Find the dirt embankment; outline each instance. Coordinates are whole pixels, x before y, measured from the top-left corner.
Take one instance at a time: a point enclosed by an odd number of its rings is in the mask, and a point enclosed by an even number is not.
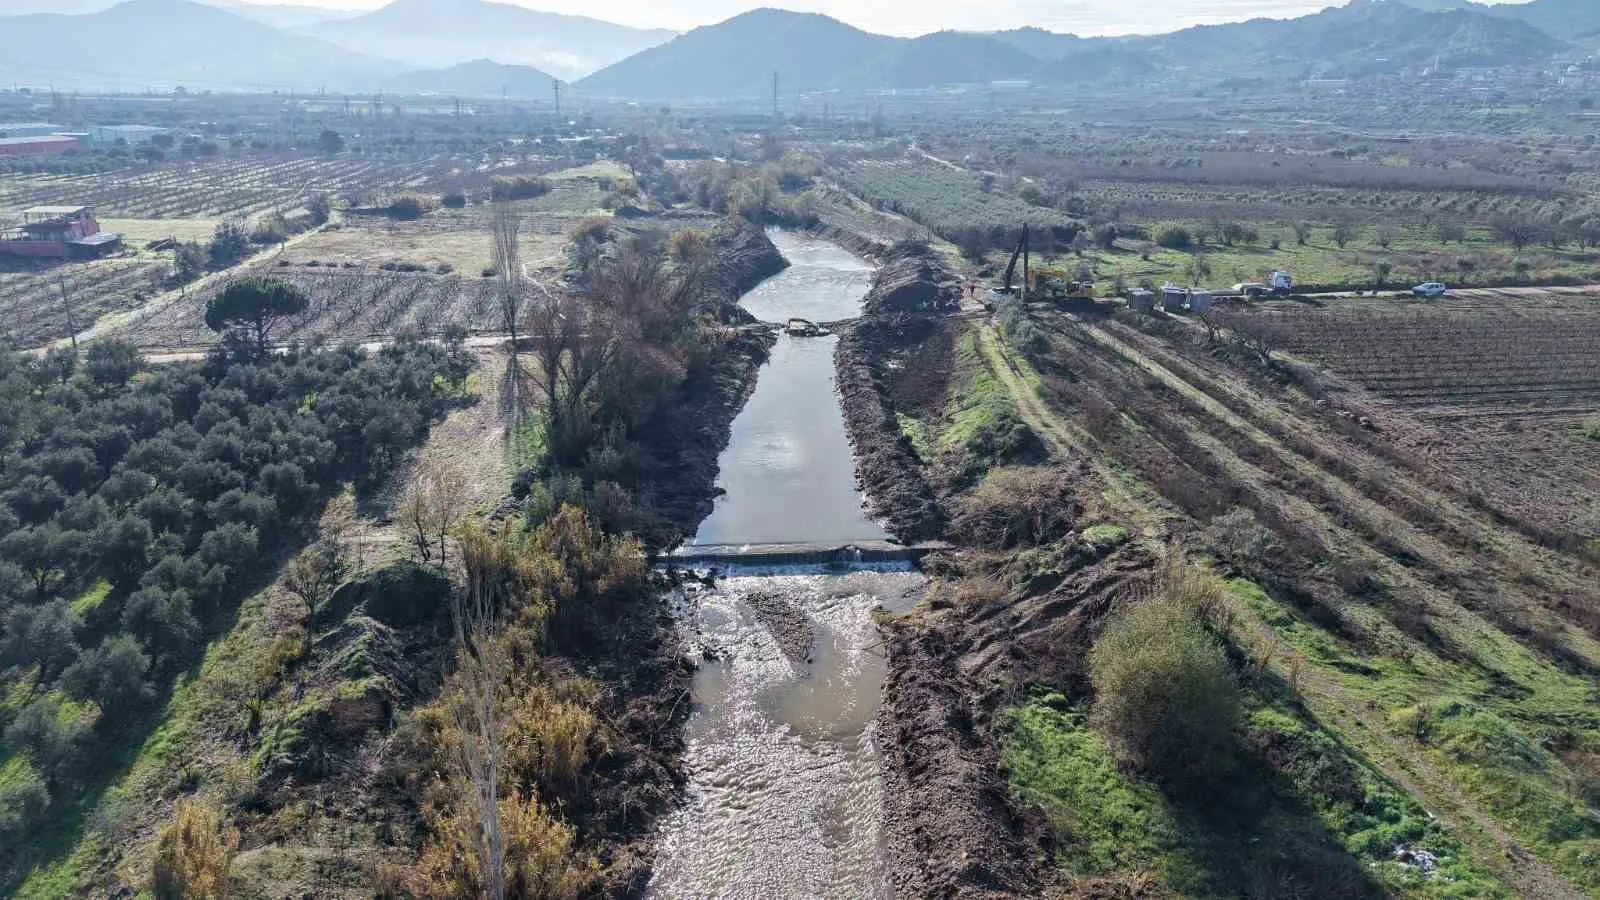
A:
[[[925,324],[914,317],[865,317],[841,332],[835,351],[836,378],[847,431],[855,456],[857,477],[866,492],[873,514],[887,521],[889,531],[905,543],[937,538],[943,530],[944,517],[932,488],[925,476],[923,462],[909,438],[903,433],[887,387],[885,343],[903,329]]]
[[[724,290],[731,303],[768,278],[786,269],[790,264],[768,237],[763,228],[741,220],[736,224],[721,224],[713,231],[710,240],[712,256],[712,275]]]
[[[1003,599],[964,596],[958,582],[946,581],[916,613],[883,623],[888,668],[879,723],[882,734],[886,835],[894,885],[900,898],[1040,896],[1054,879],[1046,823],[1011,801],[999,755],[1004,710],[1021,701],[1028,685],[1044,685],[1076,697],[1088,689],[1084,666],[1095,635],[1117,600],[1137,591],[1151,569],[1151,559],[1129,545],[1107,556],[1090,545],[1080,545],[1055,572],[1007,592]],[[928,560],[931,574],[984,576],[983,564],[943,557]]]
[[[867,317],[901,313],[948,314],[959,310],[963,292],[962,282],[942,256],[925,243],[905,240],[888,248],[882,256],[883,264],[876,274],[863,308]]]
[[[944,517],[916,449],[902,429],[891,394],[895,375],[890,366],[904,363],[893,359],[897,347],[922,341],[941,324],[943,315],[960,307],[961,285],[939,256],[924,245],[905,243],[890,248],[865,300],[863,317],[842,331],[835,352],[835,366],[847,431],[855,453],[858,478],[866,491],[874,514],[886,520],[891,533],[906,542],[937,538],[943,530]]]
[[[689,373],[673,402],[666,405],[640,434],[647,465],[640,487],[642,505],[655,511],[654,519],[639,526],[639,536],[649,550],[671,548],[691,535],[713,508],[718,457],[730,438],[732,421],[753,392],[759,371],[777,338],[771,331],[730,327],[722,332],[720,343],[704,362]],[[790,265],[761,228],[748,223],[721,226],[712,234],[712,276],[723,289],[724,299],[717,312],[719,320],[739,327],[755,320],[736,303],[741,295]]]
[[[713,509],[718,456],[730,440],[732,422],[754,389],[758,373],[777,338],[771,331],[753,330],[730,331],[710,363],[690,373],[679,389],[679,397],[642,430],[641,443],[650,467],[640,486],[642,505],[657,511],[657,520],[642,527],[639,537],[649,549],[667,549],[692,536],[699,524]]]
[[[820,222],[804,229],[807,234],[836,244],[861,257],[880,262],[885,259],[892,244],[880,238],[844,225],[826,222]]]

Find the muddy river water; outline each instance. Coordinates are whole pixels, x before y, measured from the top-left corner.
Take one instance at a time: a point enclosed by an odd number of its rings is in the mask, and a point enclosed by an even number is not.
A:
[[[882,794],[875,726],[885,671],[873,611],[908,609],[921,594],[922,575],[907,571],[818,572],[791,568],[766,572],[736,571],[716,584],[672,597],[686,641],[703,662],[693,683],[693,709],[686,727],[687,799],[664,825],[649,893],[653,898],[877,898],[890,896],[882,846]],[[833,338],[780,338],[750,400],[734,423],[729,446],[720,460],[719,484],[726,492],[695,537],[694,544],[841,543],[885,536],[863,513],[833,380]],[[782,322],[793,315],[821,322],[854,316],[869,285],[872,267],[834,245],[781,232],[772,238],[793,265],[744,297],[744,305],[763,320]]]

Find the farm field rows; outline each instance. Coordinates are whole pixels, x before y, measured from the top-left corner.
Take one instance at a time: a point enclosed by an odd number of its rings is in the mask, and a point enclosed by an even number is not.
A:
[[[105,314],[135,308],[163,290],[162,282],[170,270],[170,263],[151,256],[134,256],[70,264],[49,268],[0,273],[0,339],[18,346],[32,346],[69,334],[69,324],[81,330]],[[70,315],[64,303],[71,302]]]
[[[308,192],[339,193],[377,189],[396,190],[423,187],[448,171],[452,161],[447,157],[405,161],[305,157],[286,159],[231,158],[202,162],[182,162],[86,175],[0,175],[0,209],[16,210],[37,205],[67,204],[92,206],[98,214],[113,218],[245,218],[272,210],[295,206]]]
[[[1594,366],[1595,347],[1600,346],[1600,297],[1577,292],[1534,293],[1473,290],[1436,303],[1335,300],[1322,310],[1272,302],[1222,315],[1231,327],[1265,337],[1269,343],[1315,362],[1397,408],[1418,428],[1400,431],[1407,449],[1439,459],[1454,475],[1516,517],[1576,541],[1600,535],[1600,462],[1596,436],[1600,431],[1600,371]]]
[[[1279,219],[1290,222],[1308,218],[1317,221],[1342,220],[1363,216],[1396,224],[1419,224],[1426,221],[1458,219],[1480,221],[1495,213],[1517,211],[1534,206],[1533,200],[1513,194],[1488,194],[1457,190],[1424,191],[1302,185],[1264,185],[1092,179],[1077,182],[1077,193],[1098,208],[1117,211],[1115,217],[1133,221],[1159,221],[1171,219]]]
[[[186,348],[213,344],[217,336],[202,321],[206,302],[235,278],[254,274],[282,280],[304,290],[312,306],[274,334],[274,340],[369,340],[409,327],[433,334],[457,324],[475,333],[499,328],[493,280],[483,275],[492,266],[491,206],[476,205],[457,210],[440,209],[412,222],[376,216],[354,216],[245,267],[232,277],[218,280],[209,290],[191,292],[125,324],[120,333],[139,345],[151,348]],[[569,229],[585,216],[605,213],[598,207],[602,195],[593,176],[561,178],[547,195],[510,204],[519,218],[523,265],[530,273],[556,274],[565,264]]]
[[[1054,416],[1082,427],[1092,442],[1086,450],[1150,487],[1200,525],[1193,538],[1214,547],[1219,565],[1255,581],[1236,580],[1244,632],[1273,650],[1264,659],[1304,696],[1311,714],[1406,788],[1484,863],[1523,896],[1566,896],[1599,888],[1586,856],[1596,835],[1581,785],[1600,740],[1600,721],[1593,713],[1592,674],[1600,664],[1600,594],[1592,559],[1550,546],[1484,486],[1496,480],[1511,487],[1494,460],[1472,472],[1462,461],[1423,452],[1419,443],[1459,440],[1411,407],[1394,406],[1357,388],[1327,390],[1324,401],[1229,362],[1205,343],[1202,330],[1125,313],[1109,318],[1036,312],[1045,343],[1028,357],[1039,370],[1040,397]],[[1551,468],[1550,488],[1564,482],[1566,493],[1600,497],[1600,485],[1543,457],[1533,463]],[[1527,747],[1527,764],[1488,746],[1496,747]],[[1364,428],[1340,411],[1360,412],[1372,425]]]
[[[381,337],[407,325],[433,334],[450,325],[460,325],[476,332],[494,329],[498,315],[492,291],[494,281],[471,276],[424,274],[358,269],[345,270],[287,269],[256,267],[245,271],[249,274],[266,274],[302,290],[311,302],[306,312],[286,322],[272,337],[278,341],[359,340]],[[232,281],[220,281],[213,290],[175,299],[126,325],[119,335],[146,348],[182,348],[214,344],[218,337],[204,323],[205,302]]]
[[[1333,239],[1331,226],[1314,226],[1305,245],[1297,242],[1292,221],[1257,224],[1258,240],[1229,246],[1216,241],[1194,251],[1169,250],[1149,241],[1119,239],[1116,250],[1090,249],[1082,259],[1090,262],[1098,278],[1190,283],[1195,252],[1202,253],[1209,273],[1201,282],[1212,287],[1262,279],[1265,273],[1277,269],[1289,270],[1301,285],[1375,285],[1377,263],[1391,266],[1385,282],[1390,289],[1433,279],[1457,284],[1549,281],[1556,278],[1587,282],[1600,273],[1600,255],[1571,246],[1557,252],[1546,247],[1517,249],[1495,242],[1485,229],[1468,229],[1465,243],[1441,245],[1432,230],[1421,226],[1388,228],[1382,238],[1389,246],[1381,246],[1378,226],[1355,227],[1346,246],[1340,247]],[[1207,226],[1205,222],[1187,220],[1155,222],[1147,227],[1153,237],[1171,225],[1196,231]],[[1071,269],[1081,258],[1063,255],[1054,261]],[[1517,269],[1519,259],[1527,268]]]
[[[867,202],[907,216],[946,238],[957,229],[972,227],[986,230],[992,227],[1015,228],[1026,222],[1036,225],[1062,224],[1066,217],[1059,211],[1032,205],[996,184],[985,188],[986,176],[971,171],[950,168],[928,160],[880,161],[867,160],[856,162],[840,170],[836,176],[844,186]]]

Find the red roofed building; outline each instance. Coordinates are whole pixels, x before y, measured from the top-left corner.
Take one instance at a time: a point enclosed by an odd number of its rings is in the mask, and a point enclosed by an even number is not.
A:
[[[58,206],[41,206],[24,210],[21,227],[0,231],[0,254],[44,258],[92,258],[120,248],[122,241],[121,233],[102,232],[88,207]]]
[[[49,136],[33,136],[9,138],[0,138],[0,156],[45,155],[61,154],[80,150],[83,146],[75,138],[57,135]]]

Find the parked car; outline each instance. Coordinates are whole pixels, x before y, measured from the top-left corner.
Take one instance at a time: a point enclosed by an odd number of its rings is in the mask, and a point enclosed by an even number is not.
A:
[[[1446,293],[1447,289],[1446,284],[1435,282],[1428,282],[1413,287],[1412,291],[1415,296],[1421,298],[1428,299],[1440,297]]]
[[[1267,293],[1267,285],[1260,283],[1245,282],[1234,285],[1233,290],[1241,296],[1248,298],[1256,298],[1262,296]]]

